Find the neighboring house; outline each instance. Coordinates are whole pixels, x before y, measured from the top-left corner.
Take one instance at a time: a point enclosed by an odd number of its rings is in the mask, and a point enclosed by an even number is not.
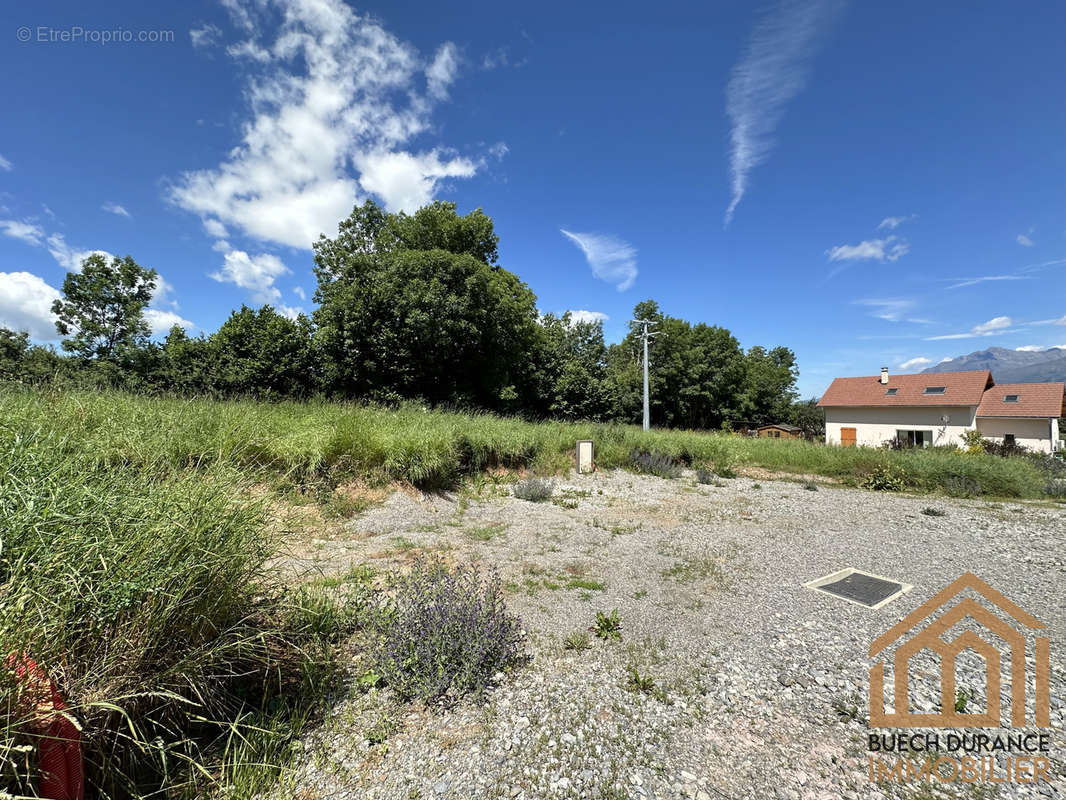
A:
[[[777,438],[798,439],[802,438],[803,433],[802,429],[796,426],[785,424],[770,424],[760,426],[756,429],[758,438]]]
[[[985,438],[1014,443],[1037,451],[1052,452],[1059,449],[1059,419],[1066,414],[1066,385],[1060,383],[996,384],[989,371],[908,374],[891,377],[883,367],[880,376],[835,379],[818,403],[826,415],[826,443],[848,446],[881,446],[896,438],[917,446],[963,444],[962,434],[975,428]]]

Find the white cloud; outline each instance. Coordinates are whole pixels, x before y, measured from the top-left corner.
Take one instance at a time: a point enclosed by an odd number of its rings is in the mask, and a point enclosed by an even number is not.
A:
[[[304,289],[298,285],[293,288],[293,292],[300,300],[306,301],[306,293]]]
[[[191,41],[193,47],[208,47],[217,44],[222,35],[221,29],[215,25],[209,23],[197,28],[190,29],[189,33]]]
[[[16,331],[27,331],[34,339],[46,341],[55,340],[57,336],[51,307],[54,301],[60,297],[60,292],[36,275],[26,272],[0,273],[0,324]]]
[[[986,282],[1024,280],[1028,279],[1028,276],[1012,275],[997,275],[993,276],[985,276],[970,278],[950,279],[959,281],[947,287],[948,290],[966,287]]]
[[[481,68],[485,70],[491,70],[500,67],[507,67],[510,61],[509,48],[505,46],[502,46],[485,54],[482,60]]]
[[[307,0],[289,5],[278,0],[226,0],[223,4],[250,38],[229,52],[252,58],[245,93],[252,117],[243,125],[242,140],[216,168],[186,172],[170,190],[170,198],[177,206],[266,241],[308,249],[321,233],[331,233],[366,192],[377,193],[389,209],[410,211],[430,200],[446,180],[473,176],[480,164],[472,159],[448,155],[442,146],[415,153],[405,148],[413,138],[428,131],[434,105],[443,97],[455,75],[458,59],[454,45],[444,44],[429,63],[412,47],[339,0]],[[277,11],[282,21],[275,35],[264,38],[262,14]]]
[[[156,287],[151,301],[157,305],[167,305],[177,310],[178,304],[174,296],[174,286],[157,273],[156,282]]]
[[[459,62],[458,50],[454,43],[446,42],[440,46],[433,60],[425,71],[429,92],[436,100],[445,100],[448,96],[448,89],[455,79],[458,72]]]
[[[478,168],[471,160],[459,157],[443,161],[438,151],[413,155],[403,151],[370,153],[356,158],[355,162],[361,173],[359,184],[366,191],[383,198],[387,210],[410,212],[430,202],[440,179],[450,177],[472,177]]]
[[[263,253],[252,256],[241,250],[231,250],[225,254],[222,269],[209,275],[215,281],[231,283],[250,292],[251,300],[258,304],[275,303],[281,298],[281,292],[273,285],[277,278],[291,272],[276,255]]]
[[[933,363],[931,359],[923,357],[915,357],[897,365],[897,368],[904,370],[923,367]]]
[[[144,310],[144,315],[153,335],[160,335],[168,332],[175,324],[186,330],[196,327],[194,323],[181,317],[180,315],[174,312],[151,308]]]
[[[13,167],[12,163],[8,159],[4,158],[2,154],[0,154],[0,170],[7,171],[12,171]]]
[[[825,252],[830,262],[872,260],[880,262],[894,262],[909,252],[909,242],[894,236],[889,236],[881,239],[865,240],[855,245],[842,245],[833,247]],[[835,275],[845,267],[841,267],[830,274]]]
[[[203,220],[203,226],[206,233],[211,237],[223,239],[229,236],[227,230],[222,223],[215,219],[208,218],[208,219]]]
[[[1025,234],[1017,234],[1016,239],[1017,243],[1025,247],[1031,247],[1035,246],[1035,243],[1031,237]]]
[[[299,315],[304,312],[301,308],[289,306],[282,304],[279,305],[274,309],[280,314],[291,320],[296,320]]]
[[[602,312],[579,309],[569,311],[570,317],[572,323],[588,323],[603,322],[608,320],[609,316]]]
[[[118,203],[108,202],[102,205],[103,210],[110,213],[128,218],[132,216],[128,210]]]
[[[488,148],[488,151],[490,155],[498,160],[502,160],[508,153],[510,149],[505,142],[500,141]]]
[[[864,299],[853,301],[853,304],[869,307],[871,310],[870,314],[874,317],[888,321],[897,322],[903,320],[909,322],[927,324],[929,320],[904,316],[916,305],[914,300],[902,298],[884,298],[880,299]]]
[[[93,254],[99,254],[109,261],[115,257],[111,253],[101,250],[83,250],[74,248],[67,244],[63,235],[57,233],[49,236],[46,241],[49,252],[60,265],[69,271],[77,272],[81,270],[84,260]]]
[[[575,233],[560,228],[561,233],[581,249],[595,277],[606,282],[615,284],[618,291],[624,291],[632,286],[638,274],[636,258],[638,253],[633,246],[624,241],[608,235],[593,233]]]
[[[726,112],[731,122],[731,148],[732,198],[725,214],[725,225],[729,224],[739,203],[747,190],[750,171],[767,159],[775,143],[773,135],[788,102],[805,86],[819,35],[827,26],[842,3],[835,0],[818,0],[802,3],[791,0],[782,0],[774,8],[764,13],[755,26],[743,58],[734,67],[727,88]]]
[[[897,228],[902,224],[917,218],[917,214],[910,214],[912,215],[903,216],[887,217],[881,221],[877,227],[878,230],[886,229],[889,230],[893,230]]]
[[[1037,325],[1066,325],[1066,315],[1062,316],[1063,317],[1041,320],[1034,321],[1029,324]]]
[[[976,325],[968,332],[963,333],[926,337],[929,341],[972,338],[1006,333],[1013,323],[1009,316],[999,316],[991,319],[986,322]]]
[[[987,335],[1010,327],[1012,323],[1011,317],[1006,316],[1000,316],[975,326],[972,330],[976,335]]]
[[[40,226],[26,221],[22,221],[6,219],[0,221],[0,233],[7,237],[17,239],[31,245],[40,245],[44,234],[44,232]]]

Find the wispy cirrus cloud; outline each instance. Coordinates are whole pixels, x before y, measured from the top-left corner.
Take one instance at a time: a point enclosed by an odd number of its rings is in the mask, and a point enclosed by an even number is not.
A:
[[[917,213],[904,216],[892,216],[884,218],[877,227],[878,230],[894,230],[906,222],[917,219]]]
[[[870,298],[852,301],[854,305],[864,306],[870,308],[870,315],[883,320],[894,322],[903,321],[922,324],[930,324],[930,320],[909,316],[909,312],[917,305],[914,300],[906,298]]]
[[[1016,242],[1023,247],[1034,247],[1036,243],[1031,237],[1035,232],[1035,227],[1030,227],[1027,232],[1018,234],[1016,237]]]
[[[997,316],[983,323],[976,325],[967,332],[926,337],[928,341],[963,339],[997,335],[1010,332],[1013,321],[1009,316]]]
[[[40,244],[45,233],[40,226],[28,220],[21,220],[5,219],[0,221],[0,234],[35,246]]]
[[[5,171],[11,171],[13,168],[13,164],[0,153],[0,170]]]
[[[976,285],[982,283],[989,282],[1027,280],[1028,276],[1006,274],[1008,275],[1002,275],[984,276],[969,278],[961,278],[945,279],[947,280],[958,281],[946,287],[948,290],[961,288]]]
[[[222,31],[218,26],[208,23],[196,28],[189,29],[190,40],[193,48],[204,47],[209,47],[218,43],[222,36]]]
[[[102,210],[115,215],[127,218],[131,218],[132,216],[128,210],[123,206],[117,203],[111,202],[107,202],[102,205]]]
[[[637,251],[632,245],[614,236],[596,233],[578,233],[560,229],[561,233],[576,245],[584,254],[594,276],[603,281],[614,284],[618,291],[624,291],[632,286],[638,274],[637,263]]]
[[[751,171],[767,159],[775,144],[774,133],[784,113],[786,104],[805,87],[811,70],[810,65],[821,36],[843,5],[842,0],[782,0],[762,15],[756,23],[743,56],[733,69],[727,88],[726,112],[731,122],[731,201],[726,211],[724,222],[727,227],[747,190]]]
[[[894,235],[878,239],[864,240],[854,245],[841,245],[833,247],[825,251],[830,262],[845,262],[830,272],[829,277],[833,277],[847,268],[849,262],[861,261],[894,262],[908,253],[910,249],[909,242]]]

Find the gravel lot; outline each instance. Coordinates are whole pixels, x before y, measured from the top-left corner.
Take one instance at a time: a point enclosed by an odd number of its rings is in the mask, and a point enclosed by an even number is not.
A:
[[[533,504],[513,498],[508,484],[485,483],[478,492],[424,496],[402,491],[301,551],[303,566],[334,574],[362,563],[398,565],[422,550],[438,550],[454,561],[477,560],[498,569],[509,590],[509,606],[523,618],[533,663],[500,682],[482,707],[467,702],[444,712],[397,704],[386,689],[341,698],[324,725],[305,739],[306,758],[282,790],[286,796],[306,798],[701,798],[1066,797],[1064,706],[1066,635],[1066,507],[894,495],[822,485],[814,491],[799,482],[740,477],[715,486],[698,484],[690,474],[675,481],[611,471],[557,481],[553,502]],[[867,651],[870,641],[968,569],[1048,624],[1052,640],[1052,783],[996,790],[937,784],[913,789],[867,781]],[[807,589],[801,584],[850,565],[914,585],[914,590],[875,612]],[[617,608],[622,617],[622,642],[591,640],[588,650],[565,650],[564,638],[591,625],[597,611]],[[632,669],[655,682],[645,692],[629,686]],[[919,691],[916,702],[931,710],[935,699]]]

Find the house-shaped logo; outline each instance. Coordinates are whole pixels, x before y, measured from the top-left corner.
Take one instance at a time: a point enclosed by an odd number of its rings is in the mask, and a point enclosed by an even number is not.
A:
[[[1027,726],[1026,695],[1030,675],[1035,694],[1033,725],[1050,728],[1050,660],[1048,636],[1036,634],[1046,630],[1046,626],[972,573],[967,572],[875,640],[870,647],[870,727],[927,728],[1000,727],[1004,701],[1000,689],[1006,676],[1010,686],[1009,709],[1010,727],[1018,728]],[[911,659],[923,650],[928,650],[940,657],[940,712],[914,713],[909,708],[909,667]],[[956,708],[956,660],[966,650],[973,650],[985,663],[986,708],[974,714]],[[889,651],[893,647],[893,712],[885,712],[885,666]],[[1002,619],[965,591],[981,597],[1002,614]],[[1027,642],[1032,638],[1032,673],[1027,662]],[[1009,675],[1001,675],[1001,657],[1009,659]],[[951,629],[957,625],[968,628],[951,639]],[[998,649],[985,638],[1002,641]],[[980,628],[985,635],[978,635],[974,627]]]

